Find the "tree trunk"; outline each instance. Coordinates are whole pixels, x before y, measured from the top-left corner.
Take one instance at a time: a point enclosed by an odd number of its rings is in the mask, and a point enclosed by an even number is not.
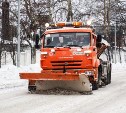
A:
[[[36,48],[35,47],[31,47],[31,64],[35,64],[36,62]]]
[[[120,63],[122,63],[121,54],[121,49],[119,44],[119,53]]]
[[[0,51],[0,69],[1,67],[1,62],[2,56],[1,58],[2,54],[1,49]]]
[[[31,64],[35,64],[36,62],[36,53],[35,42],[36,36],[36,32],[34,32],[33,39],[33,43],[31,49]]]
[[[73,21],[73,17],[72,8],[71,0],[66,1],[68,2],[68,13],[67,18],[67,22]]]
[[[2,59],[2,53],[3,43],[2,45],[3,41],[1,41],[0,44],[0,67],[1,69],[1,64],[2,62],[1,63]]]
[[[15,49],[13,52],[13,65],[17,66],[16,65],[16,61],[15,54]]]
[[[47,7],[49,11],[49,13],[50,21],[53,22],[51,9],[51,0],[47,0],[48,2]]]

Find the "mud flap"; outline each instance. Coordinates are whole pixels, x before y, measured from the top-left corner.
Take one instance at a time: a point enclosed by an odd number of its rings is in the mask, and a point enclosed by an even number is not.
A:
[[[36,81],[36,86],[37,90],[46,90],[56,88],[60,88],[72,90],[80,92],[86,92],[84,91],[88,92],[92,91],[92,85],[89,80],[87,76],[85,74],[81,73],[79,76],[80,80],[72,80],[74,81],[68,80],[64,80],[66,81],[60,80],[40,80]]]

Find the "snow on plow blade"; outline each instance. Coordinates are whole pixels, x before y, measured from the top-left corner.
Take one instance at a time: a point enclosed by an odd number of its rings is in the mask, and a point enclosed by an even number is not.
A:
[[[45,73],[46,74],[42,73],[44,74],[40,73],[20,73],[20,78],[23,79],[36,80],[36,89],[39,90],[46,90],[55,88],[59,88],[68,89],[80,92],[88,92],[92,91],[92,86],[88,78],[85,74],[82,73],[78,75],[79,74],[71,73],[73,74],[69,73],[54,73],[56,74],[52,73],[49,74]]]
[[[44,80],[46,81],[38,81],[36,82],[37,90],[46,90],[55,88],[59,87],[58,88],[68,89],[77,91],[81,92],[85,92],[86,91],[87,92],[92,90],[91,85],[87,77],[86,76],[81,74],[82,75],[79,75],[80,80],[75,80],[67,81],[69,80],[63,81],[65,80],[61,81],[55,80],[56,81],[52,81],[48,80],[50,81]]]

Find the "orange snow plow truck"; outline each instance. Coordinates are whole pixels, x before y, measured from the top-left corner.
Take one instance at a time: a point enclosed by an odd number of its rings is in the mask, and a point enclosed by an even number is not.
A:
[[[88,26],[86,26],[81,22],[59,22],[61,23],[51,24],[53,25],[46,24],[47,28],[46,30],[41,37],[42,41],[41,53],[40,64],[42,69],[40,73],[20,73],[20,78],[23,79],[27,79],[29,80],[28,91],[44,90],[56,88],[62,88],[74,90],[80,92],[90,92],[99,88],[100,86],[105,85],[111,83],[111,67],[110,56],[107,48],[109,48],[109,43],[102,38],[101,35],[97,35],[95,34],[93,29]],[[104,54],[102,59],[101,57],[100,59],[101,54]]]

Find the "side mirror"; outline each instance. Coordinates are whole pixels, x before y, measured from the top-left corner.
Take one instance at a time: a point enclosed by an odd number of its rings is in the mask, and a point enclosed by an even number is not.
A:
[[[102,47],[101,46],[102,36],[101,35],[97,35],[96,46],[98,48]]]
[[[102,36],[101,35],[97,35],[97,43],[100,43],[102,40]]]

